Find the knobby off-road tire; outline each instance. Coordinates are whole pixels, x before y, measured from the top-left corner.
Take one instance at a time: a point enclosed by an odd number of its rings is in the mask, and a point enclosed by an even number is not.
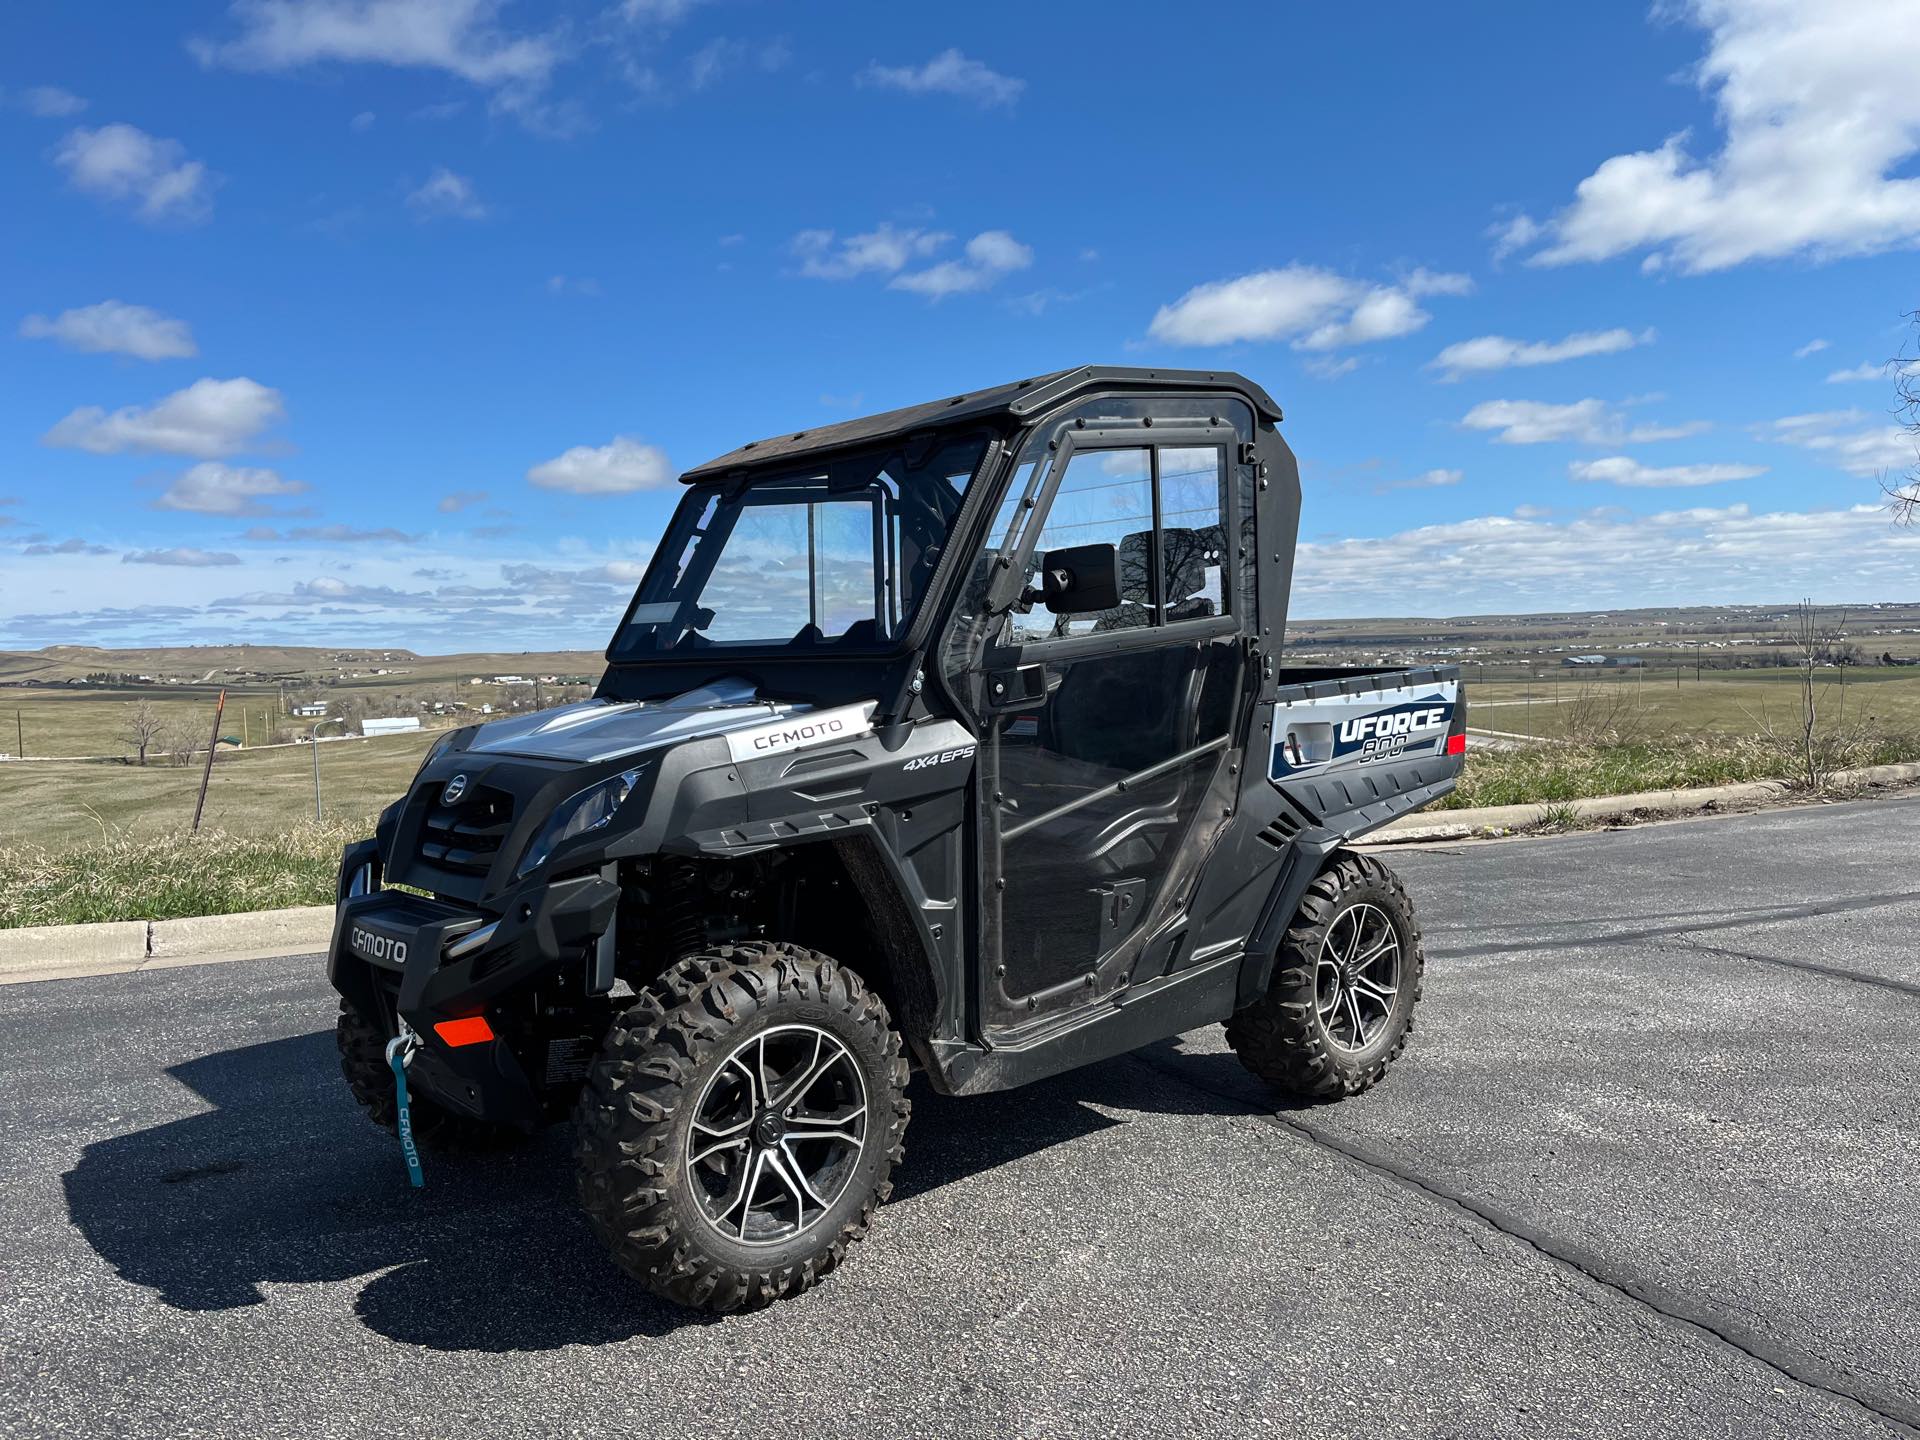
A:
[[[382,1027],[361,1015],[348,1000],[342,999],[335,1033],[343,1072],[352,1094],[373,1123],[391,1134],[397,1133],[397,1106],[393,1074],[384,1053],[389,1038]],[[480,1154],[512,1147],[529,1138],[514,1128],[485,1123],[449,1110],[410,1088],[410,1114],[415,1141],[423,1150],[443,1154]]]
[[[901,1159],[910,1106],[904,1094],[909,1071],[885,1006],[853,972],[826,955],[782,943],[742,943],[685,956],[647,986],[610,1029],[577,1104],[575,1153],[580,1201],[594,1229],[623,1269],[675,1304],[717,1312],[756,1307],[807,1288],[836,1268],[891,1191],[890,1172]]]
[[[1267,993],[1232,1016],[1226,1027],[1227,1042],[1250,1071],[1289,1095],[1310,1100],[1355,1095],[1382,1079],[1406,1044],[1421,986],[1425,958],[1412,903],[1403,885],[1389,868],[1372,857],[1343,851],[1309,887],[1283,939]]]

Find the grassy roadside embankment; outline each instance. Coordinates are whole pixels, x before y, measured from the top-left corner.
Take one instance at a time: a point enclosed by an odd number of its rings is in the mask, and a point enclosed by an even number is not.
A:
[[[1572,800],[1770,780],[1804,783],[1804,762],[1783,745],[1755,736],[1715,736],[1681,740],[1671,739],[1593,744],[1545,744],[1511,750],[1470,749],[1460,787],[1432,808],[1442,810],[1563,802]],[[1825,745],[1818,760],[1823,773],[1920,760],[1920,733],[1885,732]]]
[[[341,848],[366,834],[364,821],[305,822],[273,835],[204,832],[197,837],[179,833],[152,836],[120,835],[54,851],[29,844],[0,849],[0,928],[135,919],[157,920],[333,903]]]

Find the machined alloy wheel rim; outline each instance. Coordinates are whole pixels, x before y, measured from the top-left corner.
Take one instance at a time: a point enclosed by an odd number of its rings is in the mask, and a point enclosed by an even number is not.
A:
[[[817,1224],[843,1195],[858,1170],[867,1135],[867,1094],[864,1073],[848,1046],[826,1030],[805,1023],[773,1027],[740,1043],[724,1060],[702,1090],[689,1135],[685,1163],[691,1189],[708,1224],[729,1240],[752,1246],[783,1243]]]
[[[1336,917],[1324,938],[1316,968],[1316,1009],[1328,1040],[1334,1048],[1350,1053],[1367,1049],[1388,1026],[1395,1006],[1402,969],[1402,947],[1399,932],[1387,914],[1377,906],[1364,902],[1355,904]]]

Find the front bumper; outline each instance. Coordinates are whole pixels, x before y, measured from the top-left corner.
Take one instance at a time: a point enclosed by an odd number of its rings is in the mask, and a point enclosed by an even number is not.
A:
[[[468,1116],[531,1130],[544,1120],[543,1092],[552,1067],[527,994],[536,986],[574,998],[594,989],[612,949],[600,942],[613,923],[619,899],[618,883],[603,875],[591,874],[515,890],[484,910],[377,887],[378,866],[375,842],[367,841],[346,850],[328,965],[328,981],[359,1010],[395,1035],[401,1017],[423,1038],[409,1069],[409,1083],[446,1106]],[[435,1022],[486,1014],[496,1035],[492,1041],[452,1048],[438,1038]]]

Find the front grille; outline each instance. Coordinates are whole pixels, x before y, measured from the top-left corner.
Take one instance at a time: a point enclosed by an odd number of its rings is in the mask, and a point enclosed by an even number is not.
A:
[[[423,817],[418,850],[422,860],[439,868],[483,876],[493,864],[513,820],[513,798],[504,792],[484,786],[471,787],[458,804],[449,806],[436,800],[427,805]]]

